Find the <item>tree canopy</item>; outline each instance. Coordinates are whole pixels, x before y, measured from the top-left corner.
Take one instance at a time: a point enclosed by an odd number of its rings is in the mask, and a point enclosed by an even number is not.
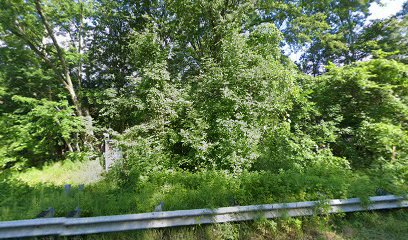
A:
[[[367,22],[371,1],[325,0],[252,1],[229,0],[204,1],[200,0],[131,0],[125,1],[89,0],[2,0],[0,6],[0,169],[23,169],[66,158],[71,152],[98,152],[104,133],[108,132],[120,142],[125,157],[117,171],[126,179],[165,170],[180,170],[189,172],[224,171],[236,176],[250,172],[269,173],[320,171],[327,169],[338,171],[369,171],[373,174],[389,172],[406,182],[408,154],[408,127],[407,4],[393,17]],[[295,51],[301,53],[296,63],[288,56]]]

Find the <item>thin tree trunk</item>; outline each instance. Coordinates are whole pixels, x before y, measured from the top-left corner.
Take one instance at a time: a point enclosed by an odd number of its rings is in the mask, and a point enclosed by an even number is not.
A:
[[[64,78],[63,82],[65,87],[68,91],[79,116],[83,115],[80,103],[78,100],[72,81],[70,75],[68,66],[65,59],[65,55],[64,52],[58,43],[53,30],[48,21],[42,10],[40,0],[35,0],[35,3],[36,9],[47,32],[52,41],[55,48],[57,52],[57,56],[61,63]]]
[[[84,115],[82,109],[82,107],[79,100],[78,99],[76,92],[72,83],[72,81],[69,74],[66,74],[66,82],[65,87],[69,93],[69,94],[74,105],[76,109],[77,114],[78,116],[82,116]]]
[[[90,115],[88,110],[84,110],[81,103],[78,99],[70,74],[69,68],[66,62],[65,55],[63,50],[58,43],[52,28],[42,10],[40,0],[35,0],[36,9],[47,32],[52,41],[55,48],[57,52],[57,56],[61,63],[64,78],[63,81],[65,87],[69,93],[71,99],[76,109],[77,115],[85,117],[85,126],[87,133],[91,136],[93,136],[92,123],[92,119]]]
[[[80,57],[79,61],[78,72],[78,80],[79,88],[83,87],[82,86],[82,40],[83,22],[83,3],[84,2],[80,1],[80,22],[78,32],[78,53]]]

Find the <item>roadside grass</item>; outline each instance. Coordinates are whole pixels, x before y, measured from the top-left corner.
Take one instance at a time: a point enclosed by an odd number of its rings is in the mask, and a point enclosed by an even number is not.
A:
[[[161,201],[165,202],[165,210],[224,207],[237,204],[242,205],[310,200],[359,196],[364,195],[374,195],[375,185],[367,177],[344,180],[344,173],[313,170],[304,174],[288,172],[278,174],[267,172],[248,172],[238,178],[221,172],[211,171],[194,173],[182,172],[165,172],[137,178],[136,182],[123,185],[110,176],[102,176],[102,169],[97,161],[67,161],[47,165],[40,169],[30,169],[21,173],[0,173],[0,221],[34,218],[38,213],[49,207],[55,207],[57,217],[62,217],[71,210],[81,207],[81,217],[149,212]],[[343,239],[408,239],[408,210],[367,212],[320,217],[292,218],[271,220],[261,219],[253,222],[231,223],[139,231],[90,235],[73,239],[229,239]],[[63,184],[73,184],[69,193],[65,193]],[[81,191],[77,184],[85,184],[85,188]]]
[[[87,235],[68,239],[87,239],[91,240],[95,239],[109,240],[113,239],[118,240],[138,239],[149,240],[173,239],[198,240],[210,239],[219,240],[255,240],[270,239],[283,240],[287,239],[300,240],[312,240],[316,239],[327,240],[349,240],[353,239],[362,240],[380,239],[393,240],[403,240],[408,239],[408,211],[402,210],[397,210],[377,212],[366,212],[334,215],[326,219],[318,217],[310,217],[279,219],[270,220],[262,219],[255,221],[236,223],[230,223],[161,229],[102,234]]]
[[[135,193],[130,191],[124,191],[120,189],[112,189],[104,183],[87,185],[81,190],[76,186],[72,187],[69,193],[66,193],[63,186],[46,185],[40,184],[32,186],[14,181],[4,181],[0,183],[0,221],[3,221],[34,218],[40,212],[50,207],[55,208],[55,217],[64,217],[68,212],[73,210],[79,206],[81,210],[81,216],[85,217],[118,214],[136,213],[136,206],[134,202]]]
[[[337,219],[335,224],[340,234],[346,239],[369,240],[379,240],[383,239],[390,240],[408,239],[408,209],[391,210],[387,210],[371,212],[361,212],[347,215],[343,218]]]
[[[79,176],[74,174],[76,170],[69,172],[74,163],[69,163],[58,169],[57,165],[45,167],[43,171],[32,170],[27,173],[12,174],[8,176],[0,177],[0,220],[13,220],[31,218],[35,216],[40,212],[50,207],[54,207],[56,211],[56,216],[60,217],[79,206],[82,210],[81,215],[85,217],[94,216],[150,212],[162,201],[165,203],[164,210],[175,210],[205,208],[227,207],[228,206],[300,201],[307,200],[316,200],[313,189],[306,189],[307,183],[313,181],[323,189],[329,189],[324,198],[337,198],[342,196],[334,193],[340,193],[345,186],[342,182],[338,181],[338,185],[325,183],[327,179],[319,176],[309,177],[296,174],[250,173],[244,174],[239,178],[217,171],[200,172],[196,173],[180,172],[168,172],[152,175],[146,178],[139,178],[136,183],[125,186],[119,186],[108,176],[95,183],[86,184],[84,190],[80,190],[74,184],[69,194],[65,193],[63,183],[70,183],[61,179],[48,181],[51,177],[64,176]],[[47,177],[41,180],[21,181],[29,176],[38,177],[41,173]],[[81,183],[78,179],[72,178],[71,183]],[[324,187],[323,183],[331,188]],[[322,190],[320,194],[326,194]]]
[[[294,172],[283,172],[279,173],[267,172],[251,172],[243,173],[238,177],[218,171],[211,171],[191,173],[182,171],[170,171],[137,177],[129,176],[136,181],[122,185],[109,175],[102,178],[97,182],[90,181],[86,182],[81,179],[82,173],[96,171],[89,162],[69,162],[46,166],[41,170],[30,170],[26,172],[6,175],[0,173],[0,221],[13,220],[32,218],[45,209],[52,207],[56,209],[56,217],[63,217],[68,212],[77,207],[81,207],[81,217],[151,212],[156,205],[163,201],[165,211],[188,209],[228,207],[226,206],[261,204],[355,197],[362,192],[366,195],[375,195],[375,189],[369,181],[363,181],[359,178],[353,180],[342,172],[316,170],[304,173]],[[71,191],[66,193],[63,185],[67,183],[73,184]],[[349,186],[357,186],[364,183],[363,191],[356,191]],[[85,183],[85,188],[81,191],[77,184]]]

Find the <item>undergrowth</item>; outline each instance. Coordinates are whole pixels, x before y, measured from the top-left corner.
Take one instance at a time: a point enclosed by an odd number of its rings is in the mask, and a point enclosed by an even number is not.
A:
[[[236,175],[221,171],[209,171],[193,172],[171,170],[142,175],[141,173],[135,181],[120,181],[114,170],[98,182],[87,182],[83,190],[77,185],[81,182],[80,173],[89,171],[90,162],[77,163],[68,162],[46,166],[41,170],[31,170],[21,173],[0,173],[0,221],[34,218],[39,212],[52,206],[56,209],[55,217],[62,217],[76,207],[80,207],[82,217],[149,212],[161,201],[165,203],[164,210],[170,210],[223,207],[228,206],[331,199],[337,198],[361,197],[365,202],[371,195],[377,195],[378,186],[386,187],[387,193],[397,193],[404,190],[395,188],[375,176],[332,168],[328,169],[317,167],[309,168],[302,172],[294,171],[281,171],[276,173],[269,171],[258,171],[246,172]],[[325,215],[303,218],[259,219],[253,222],[233,223],[164,229],[93,235],[87,236],[86,239],[408,239],[408,213],[402,210],[392,212],[369,212],[330,216]],[[70,192],[66,193],[62,184],[73,183]],[[71,176],[74,181],[70,182],[57,176]],[[32,181],[24,181],[25,177]]]
[[[32,218],[45,209],[53,206],[56,210],[56,216],[61,217],[71,210],[80,207],[82,217],[148,212],[152,211],[157,204],[164,201],[164,211],[174,210],[224,207],[229,206],[317,200],[337,198],[362,197],[364,201],[368,196],[376,195],[377,180],[364,175],[351,175],[347,172],[330,169],[313,168],[304,172],[288,171],[276,173],[264,171],[244,172],[238,176],[219,171],[192,172],[182,171],[168,171],[141,176],[134,182],[123,185],[115,181],[109,175],[99,182],[86,184],[84,189],[80,190],[77,185],[73,185],[70,192],[66,193],[63,186],[57,185],[52,182],[45,183],[29,184],[21,181],[13,175],[7,176],[2,172],[0,186],[0,197],[1,213],[0,220],[11,220]]]

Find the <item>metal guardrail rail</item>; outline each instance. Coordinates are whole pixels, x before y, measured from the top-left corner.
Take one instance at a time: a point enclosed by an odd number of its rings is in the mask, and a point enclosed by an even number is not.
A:
[[[360,211],[386,209],[401,208],[408,208],[408,201],[403,197],[391,195],[370,197],[370,201],[368,206],[363,206],[359,198],[355,198],[342,200],[340,199],[330,200],[326,202],[312,201],[277,204],[226,207],[215,209],[201,209],[157,212],[123,215],[77,218],[56,218],[24,220],[0,222],[0,239],[9,238],[30,237],[50,235],[67,236],[111,232],[157,228],[217,223],[244,221],[258,219],[262,217],[267,218],[277,218],[283,216],[306,216],[321,213],[320,211],[323,205],[326,213],[353,212]]]

